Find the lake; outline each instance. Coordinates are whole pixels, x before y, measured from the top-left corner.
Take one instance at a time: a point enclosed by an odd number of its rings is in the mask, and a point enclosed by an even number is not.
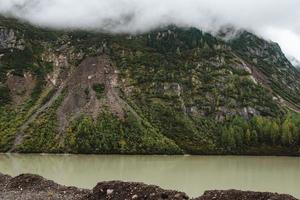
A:
[[[236,156],[138,156],[116,155],[42,155],[36,154],[32,155],[14,154],[0,154],[0,172],[14,176],[24,173],[29,173],[38,174],[61,184],[71,186],[75,186],[83,188],[92,188],[97,182],[114,180],[133,181],[141,182],[158,185],[166,189],[173,189],[183,191],[192,197],[200,196],[205,190],[220,189],[233,189],[274,192],[290,194],[300,199],[300,158],[292,157],[258,157]]]

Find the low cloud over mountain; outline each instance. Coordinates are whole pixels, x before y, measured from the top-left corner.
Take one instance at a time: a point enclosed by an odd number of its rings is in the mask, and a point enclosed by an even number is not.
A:
[[[300,60],[300,56],[298,52],[300,48],[300,1],[296,0],[246,0],[242,1],[238,0],[153,0],[91,0],[87,1],[77,0],[0,0],[0,14],[10,16],[17,17],[37,25],[59,28],[94,29],[111,32],[128,32],[130,33],[143,32],[162,26],[172,24],[180,26],[193,26],[208,31],[216,31],[222,26],[230,24],[240,28],[245,28],[253,31],[269,39],[279,42],[286,54],[293,56]]]

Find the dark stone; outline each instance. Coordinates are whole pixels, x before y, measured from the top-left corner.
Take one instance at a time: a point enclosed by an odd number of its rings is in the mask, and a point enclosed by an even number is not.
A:
[[[171,190],[165,190],[157,186],[151,185],[147,185],[142,183],[114,181],[109,182],[102,182],[97,184],[94,188],[91,195],[89,196],[88,200],[95,200],[118,199],[125,199],[148,200],[160,200],[165,199],[169,200],[174,199],[172,200],[190,199],[185,193]]]
[[[203,196],[199,197],[193,200],[196,200],[244,200],[297,200],[297,199],[289,195],[282,195],[274,193],[260,192],[251,192],[249,191],[245,192],[237,190],[233,190],[221,191],[214,190],[212,191],[206,191]]]
[[[28,174],[23,174],[14,178],[0,173],[0,199],[3,200],[76,200],[143,200],[186,200],[190,199],[185,193],[172,190],[165,190],[157,186],[133,182],[124,182],[118,181],[102,182],[98,183],[92,190],[85,190],[73,187],[62,186],[52,181],[47,180],[40,176]],[[231,190],[223,191],[216,190],[212,191],[207,191],[201,196],[191,200],[298,200],[290,195],[284,195],[273,193],[252,192],[248,191],[246,192],[235,190]]]

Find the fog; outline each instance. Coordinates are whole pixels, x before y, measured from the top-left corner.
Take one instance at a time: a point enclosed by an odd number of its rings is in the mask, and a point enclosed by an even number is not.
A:
[[[84,0],[0,0],[0,14],[19,18],[36,25],[54,28],[70,28],[77,29],[98,30],[116,33],[122,32],[129,33],[138,33],[147,31],[155,28],[171,24],[187,27],[193,26],[206,31],[215,32],[221,27],[227,25],[232,25],[238,28],[244,28],[252,31],[266,38],[279,43],[288,56],[292,56],[300,60],[300,27],[300,0]]]

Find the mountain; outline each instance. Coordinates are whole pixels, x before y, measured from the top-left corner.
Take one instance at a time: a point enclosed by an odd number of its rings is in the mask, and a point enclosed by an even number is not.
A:
[[[247,31],[239,31],[236,36],[226,40],[194,28],[181,28],[170,26],[139,35],[111,34],[96,32],[64,30],[51,30],[34,26],[17,20],[0,17],[0,152],[95,153],[158,154],[238,154],[273,155],[300,155],[300,74],[285,57],[278,44],[264,40]]]

